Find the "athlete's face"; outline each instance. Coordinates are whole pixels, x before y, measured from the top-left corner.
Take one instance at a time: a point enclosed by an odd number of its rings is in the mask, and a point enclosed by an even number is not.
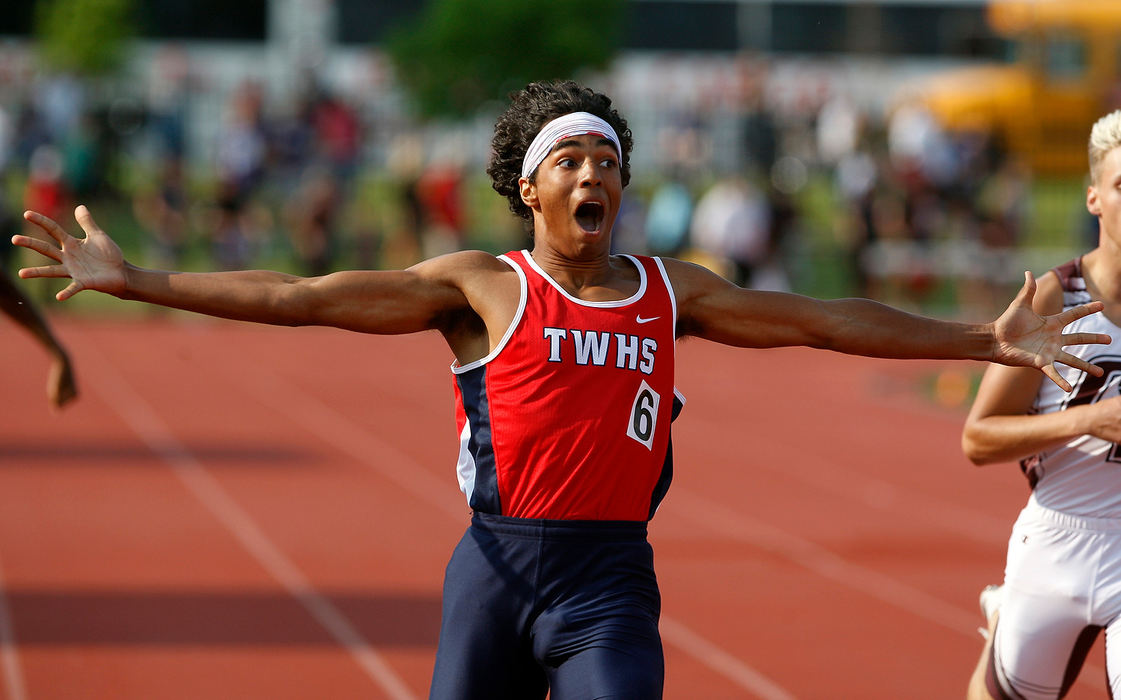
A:
[[[525,178],[519,181],[522,199],[533,212],[536,238],[548,237],[550,242],[567,250],[575,246],[574,252],[590,247],[606,249],[609,245],[612,226],[618,212],[622,189],[619,156],[611,142],[601,136],[588,134],[569,138],[557,144],[540,164],[534,183]]]
[[[1110,151],[1098,166],[1097,176],[1087,189],[1087,208],[1091,214],[1099,217],[1103,239],[1107,238],[1121,244],[1121,146]]]

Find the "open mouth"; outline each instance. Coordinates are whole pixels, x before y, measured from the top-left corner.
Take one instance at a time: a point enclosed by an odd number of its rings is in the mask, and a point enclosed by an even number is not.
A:
[[[588,232],[595,232],[600,230],[603,221],[605,210],[603,204],[596,202],[584,202],[578,206],[575,212],[575,219],[582,229]]]

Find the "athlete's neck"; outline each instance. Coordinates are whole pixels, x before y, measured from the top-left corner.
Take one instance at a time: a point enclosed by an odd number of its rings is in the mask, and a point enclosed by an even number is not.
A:
[[[570,295],[585,301],[604,301],[626,299],[638,289],[638,271],[628,260],[604,254],[586,258],[575,258],[566,256],[548,246],[536,245],[531,253],[534,262]]]

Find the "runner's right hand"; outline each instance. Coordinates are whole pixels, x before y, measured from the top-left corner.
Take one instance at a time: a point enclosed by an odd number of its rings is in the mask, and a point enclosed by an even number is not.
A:
[[[85,205],[76,207],[75,218],[86,234],[84,238],[75,238],[65,231],[58,223],[38,212],[28,211],[24,213],[24,218],[44,231],[50,240],[18,235],[12,237],[13,244],[31,249],[55,261],[60,264],[19,269],[20,278],[70,278],[72,282],[55,296],[61,302],[81,291],[87,289],[118,295],[126,289],[127,266],[119,246],[97,226]]]

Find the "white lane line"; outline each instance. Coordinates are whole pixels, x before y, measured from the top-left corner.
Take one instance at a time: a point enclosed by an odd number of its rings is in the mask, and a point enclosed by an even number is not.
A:
[[[886,512],[906,516],[909,520],[922,519],[930,526],[980,543],[991,544],[995,533],[999,533],[998,539],[1004,542],[1012,525],[1007,518],[966,506],[873,476],[855,471],[823,455],[813,454],[794,460],[760,459],[751,464],[752,469],[766,470],[784,480],[794,480],[804,487]],[[726,459],[722,453],[697,442],[696,447],[701,456],[697,463],[708,463],[714,459]]]
[[[327,598],[320,594],[298,568],[267,536],[253,520],[175,437],[170,428],[158,418],[156,412],[103,357],[89,357],[90,364],[101,367],[104,377],[92,372],[85,378],[149,448],[165,462],[188,489],[235,537],[242,545],[348,652],[369,677],[394,700],[415,700],[415,696],[400,677]],[[94,354],[92,346],[84,351],[88,356]]]
[[[717,502],[679,487],[673,494],[672,508],[697,523],[726,537],[745,542],[790,561],[814,573],[897,607],[934,624],[971,636],[975,635],[980,618],[980,611],[968,611],[871,569],[850,562],[819,545],[764,522],[747,516]]]
[[[761,673],[710,641],[700,636],[678,621],[663,615],[660,621],[660,628],[663,640],[701,661],[701,663],[755,696],[764,700],[794,700],[795,696]]]
[[[0,667],[3,671],[5,693],[8,700],[26,700],[27,696],[18,654],[18,648],[14,628],[7,601],[2,567],[0,567]]]
[[[427,504],[463,523],[470,512],[464,496],[449,499],[447,495],[458,488],[453,469],[449,468],[447,480],[435,477],[410,455],[376,434],[375,427],[362,424],[313,395],[306,392],[280,374],[255,365],[240,369],[232,380],[239,381],[263,404],[291,419],[295,424],[320,437],[334,447],[350,455],[357,463],[370,469]],[[454,466],[454,452],[449,452],[452,460],[449,465]]]
[[[980,611],[963,609],[875,571],[848,561],[811,541],[803,539],[764,522],[746,516],[739,512],[682,488],[676,488],[671,494],[673,510],[699,524],[723,535],[752,545],[788,560],[814,573],[901,609],[927,621],[963,634],[975,640],[980,650],[981,642],[976,630],[981,619]],[[1086,662],[1076,682],[1103,691],[1105,671],[1093,662]]]
[[[447,500],[434,494],[454,487],[455,479],[441,480],[433,477],[412,457],[383,440],[345,414],[305,392],[278,374],[255,367],[237,375],[261,402],[286,415],[297,424],[305,426],[329,440],[333,446],[350,454],[357,460],[438,510],[460,521],[464,518],[464,506],[449,506]],[[794,696],[729,652],[691,629],[683,623],[662,615],[660,628],[665,641],[731,682],[765,700],[790,700]]]

